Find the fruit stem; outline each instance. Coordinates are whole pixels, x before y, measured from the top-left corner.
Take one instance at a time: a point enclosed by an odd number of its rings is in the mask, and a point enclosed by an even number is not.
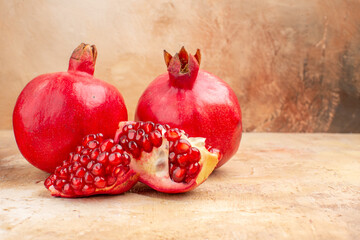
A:
[[[79,71],[87,73],[91,75],[93,75],[94,72],[97,55],[97,50],[95,45],[91,45],[83,43],[81,43],[73,52],[70,58],[68,71]]]
[[[173,56],[164,50],[164,57],[167,68],[169,75],[170,83],[172,86],[184,89],[191,89],[196,79],[198,74],[201,57],[200,50],[198,49],[195,55],[188,54],[183,46],[180,51]]]

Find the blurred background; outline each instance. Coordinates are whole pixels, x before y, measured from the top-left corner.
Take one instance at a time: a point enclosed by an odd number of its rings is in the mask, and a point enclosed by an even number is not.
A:
[[[225,80],[235,91],[242,108],[244,131],[305,132],[360,132],[360,0],[255,0],[247,1],[231,0],[219,1],[215,0],[181,1],[155,0],[120,1],[116,0],[100,1],[86,1],[0,0],[0,129],[12,129],[12,112],[17,97],[28,82],[39,74],[67,70],[69,58],[73,50],[82,42],[97,45],[98,55],[95,76],[116,86],[125,98],[129,114],[129,119],[133,119],[137,101],[148,84],[157,76],[166,71],[163,55],[164,48],[173,55],[184,45],[189,52],[194,53],[198,47],[202,52],[201,67]]]

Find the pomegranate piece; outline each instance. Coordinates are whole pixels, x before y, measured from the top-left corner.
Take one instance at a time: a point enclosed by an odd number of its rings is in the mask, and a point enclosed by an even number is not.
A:
[[[151,122],[121,122],[118,130],[115,136],[114,143],[120,145],[131,157],[130,168],[139,173],[139,180],[158,191],[170,193],[174,193],[185,192],[193,189],[202,183],[211,174],[218,162],[219,154],[208,151],[205,146],[205,138],[188,138],[185,132],[176,128],[171,128],[167,125],[155,124]],[[137,132],[134,138],[135,133],[128,134],[135,129]]]
[[[13,113],[13,128],[17,144],[23,156],[32,164],[39,169],[52,173],[55,169],[81,141],[85,135],[90,134],[74,153],[85,154],[80,152],[83,148],[92,149],[98,148],[98,143],[103,141],[99,136],[95,139],[95,135],[89,133],[103,133],[105,138],[112,138],[118,126],[118,122],[127,120],[127,110],[122,95],[114,86],[93,77],[97,55],[97,50],[94,45],[80,44],[71,55],[68,71],[40,75],[29,82],[22,91],[17,100]]]
[[[123,148],[117,144],[115,146],[113,139],[107,139],[103,140],[102,134],[90,134],[85,137],[82,142],[82,146],[75,147],[77,152],[80,148],[82,153],[70,153],[68,159],[62,162],[62,165],[58,166],[53,174],[48,177],[44,183],[46,188],[48,188],[53,196],[68,197],[80,197],[98,194],[118,194],[129,190],[138,180],[138,174],[132,170],[129,166],[131,160],[129,154],[123,151]]]
[[[236,95],[229,85],[219,78],[210,73],[200,69],[201,54],[199,49],[194,56],[188,53],[183,46],[179,52],[172,57],[168,52],[164,51],[164,56],[167,69],[167,73],[158,76],[148,87],[144,92],[139,100],[136,111],[135,118],[136,121],[158,121],[162,124],[166,124],[183,130],[191,137],[201,137],[206,138],[206,144],[217,149],[221,157],[217,167],[221,166],[231,158],[235,154],[239,147],[242,133],[242,123],[241,110]],[[178,130],[174,129],[168,133],[168,137],[174,140],[178,140],[180,136]]]

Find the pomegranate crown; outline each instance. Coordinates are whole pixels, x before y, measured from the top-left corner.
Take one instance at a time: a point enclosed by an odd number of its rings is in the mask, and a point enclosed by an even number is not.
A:
[[[164,49],[164,57],[167,67],[172,85],[181,88],[191,88],[197,76],[199,70],[199,66],[201,61],[201,54],[199,48],[194,55],[190,54],[186,51],[184,45],[177,54],[173,56]]]
[[[97,55],[97,50],[95,45],[91,45],[83,43],[81,43],[73,52],[70,58],[68,71],[78,71],[85,72],[89,74],[93,75],[94,72]]]

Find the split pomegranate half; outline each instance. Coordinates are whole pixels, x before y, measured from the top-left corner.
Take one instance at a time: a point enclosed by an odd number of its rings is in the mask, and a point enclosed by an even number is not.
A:
[[[130,156],[119,144],[115,144],[113,139],[103,139],[103,134],[88,134],[84,139],[82,145],[76,147],[76,151],[69,154],[69,159],[63,161],[62,165],[57,167],[54,173],[47,178],[44,184],[50,191],[53,196],[68,197],[81,197],[99,194],[119,194],[127,191],[135,185],[138,181],[139,174],[132,170],[129,165],[131,160]]]
[[[205,146],[205,138],[189,138],[185,132],[176,128],[171,128],[167,125],[155,124],[152,122],[121,122],[118,130],[114,139],[115,143],[119,143],[124,149],[132,155],[132,160],[129,167],[139,174],[139,180],[157,191],[168,193],[177,193],[190,191],[205,181],[215,168],[218,162],[219,156],[219,152],[215,149],[207,149]]]

